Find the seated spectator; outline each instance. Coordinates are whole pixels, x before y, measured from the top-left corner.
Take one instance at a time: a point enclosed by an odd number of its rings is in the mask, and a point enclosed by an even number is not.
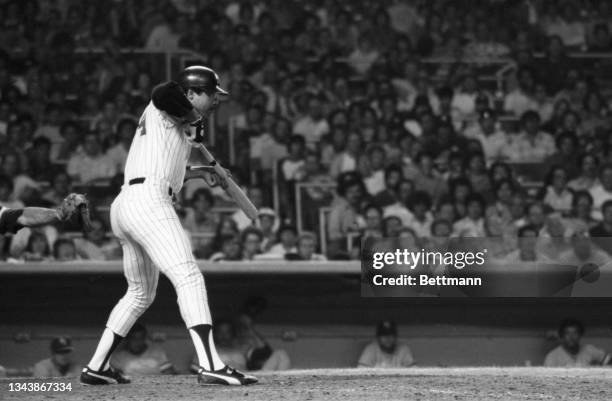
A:
[[[42,194],[42,200],[48,202],[53,205],[59,205],[72,191],[72,185],[71,180],[69,176],[66,172],[62,171],[53,177],[51,183],[51,187],[47,191]]]
[[[261,135],[250,140],[250,154],[251,164],[256,170],[260,169],[266,172],[272,170],[279,160],[287,157],[287,142],[289,138],[290,121],[280,118],[275,121],[273,128],[270,132],[264,132]]]
[[[537,112],[531,110],[524,113],[521,118],[522,131],[510,138],[510,144],[504,150],[504,155],[510,162],[519,163],[535,163],[544,162],[548,156],[552,155],[555,151],[555,145],[554,140],[551,135],[540,130],[540,118]]]
[[[80,375],[81,367],[76,364],[73,360],[73,354],[74,348],[71,339],[67,337],[57,337],[52,340],[50,345],[51,357],[40,361],[35,364],[33,370],[33,376],[37,378],[66,377],[76,377]]]
[[[298,250],[294,253],[289,253],[285,254],[285,259],[293,261],[324,261],[328,259],[324,255],[316,253],[317,242],[317,238],[315,234],[310,232],[304,232],[298,235],[296,249]]]
[[[518,230],[518,249],[509,253],[504,259],[508,263],[542,262],[552,262],[548,257],[537,249],[537,246],[539,231],[537,227],[530,225],[525,225]]]
[[[381,192],[385,189],[385,172],[384,168],[386,159],[385,151],[383,147],[378,145],[371,145],[367,152],[367,166],[368,174],[365,176],[364,181],[365,186],[368,193],[373,196]]]
[[[476,99],[479,93],[478,88],[478,82],[476,76],[472,73],[465,73],[461,81],[459,88],[454,93],[452,101],[452,108],[457,111],[459,120],[464,121],[472,120],[475,116],[476,106],[475,108]]]
[[[369,238],[378,238],[382,237],[382,222],[383,216],[381,208],[374,204],[368,204],[364,209],[363,213],[365,222],[365,226],[361,232],[361,238],[363,242]]]
[[[391,368],[409,367],[415,365],[415,360],[409,347],[405,344],[398,343],[397,338],[397,326],[394,321],[384,320],[377,323],[376,334],[376,340],[367,345],[362,352],[358,362],[358,367]]]
[[[107,260],[120,260],[122,255],[121,246],[115,237],[107,238],[107,229],[103,221],[98,218],[91,218],[91,230],[86,231],[83,238],[75,238],[74,243],[77,253],[81,259],[102,261]]]
[[[61,238],[54,242],[53,251],[53,255],[55,260],[59,262],[65,262],[74,261],[78,259],[75,246],[73,241],[69,239],[63,239]]]
[[[124,374],[137,376],[167,374],[177,374],[173,365],[169,360],[165,351],[158,345],[150,342],[147,338],[147,330],[145,326],[137,322],[131,329],[125,339],[123,347],[112,354],[110,361],[111,366]]]
[[[247,362],[246,357],[237,343],[236,327],[231,320],[219,319],[213,324],[213,335],[216,351],[223,362],[228,365],[240,370],[247,370]],[[194,374],[200,369],[196,355],[191,362],[190,369]]]
[[[491,198],[492,187],[484,159],[484,155],[480,152],[474,152],[467,157],[467,164],[465,174],[466,178],[470,181],[472,191],[481,194],[486,199]]]
[[[375,49],[369,36],[364,34],[359,37],[357,47],[348,57],[347,61],[348,65],[360,75],[365,75],[379,58],[379,52]]]
[[[462,219],[458,220],[453,226],[453,235],[460,237],[485,237],[484,213],[485,201],[483,197],[478,193],[474,193],[467,197],[466,202],[466,216]]]
[[[1,170],[1,174],[12,178],[13,183],[12,192],[10,195],[10,200],[27,202],[33,199],[40,188],[40,184],[36,182],[24,172],[22,164],[17,153],[6,153],[2,159]]]
[[[338,178],[341,174],[351,172],[358,171],[362,163],[363,157],[361,136],[356,132],[351,132],[347,137],[345,146],[342,152],[335,155],[330,164],[330,174],[332,178]]]
[[[586,42],[586,34],[584,24],[580,16],[580,12],[575,3],[571,2],[564,2],[559,5],[560,11],[552,16],[543,16],[542,27],[547,36],[559,36],[564,46],[578,48],[582,49]]]
[[[329,215],[327,228],[329,237],[330,255],[341,251],[346,241],[347,234],[357,232],[364,226],[364,222],[360,213],[365,189],[361,178],[358,174],[350,173],[345,173],[338,177],[338,184],[337,191],[339,196],[335,201],[331,211]]]
[[[566,169],[562,166],[554,166],[549,172],[545,185],[540,194],[540,198],[545,205],[547,205],[557,212],[567,214],[572,209],[573,193],[568,187],[568,178]]]
[[[585,331],[583,324],[578,320],[569,318],[563,320],[559,325],[558,333],[560,344],[546,355],[544,362],[544,366],[549,367],[586,367],[596,365],[600,366],[609,364],[611,359],[610,355],[605,351],[589,344],[582,344],[581,341]]]
[[[279,226],[278,217],[276,212],[270,208],[264,207],[259,209],[258,214],[257,226],[261,230],[263,237],[261,247],[263,253],[268,252],[275,242],[277,237],[277,233]]]
[[[39,232],[33,232],[29,237],[27,246],[23,255],[23,259],[26,261],[34,261],[38,262],[47,261],[51,259],[50,248],[46,237],[43,233]]]
[[[578,176],[570,181],[567,186],[575,191],[583,190],[590,191],[591,189],[599,184],[598,173],[598,165],[596,157],[588,152],[580,156],[578,168],[579,166]]]
[[[411,203],[412,205],[413,219],[405,226],[412,229],[419,238],[424,238],[428,236],[431,231],[431,225],[434,219],[432,212],[431,214],[432,200],[428,193],[421,191],[415,192]]]
[[[407,226],[413,220],[414,216],[410,209],[412,206],[412,199],[414,192],[414,185],[411,180],[403,179],[398,185],[397,201],[387,206],[383,210],[383,217],[394,216],[398,217],[402,220],[402,225]]]
[[[96,134],[92,132],[85,135],[83,145],[81,150],[71,156],[68,162],[67,169],[68,174],[77,182],[82,183],[90,183],[93,181],[101,179],[109,179],[117,173],[116,165],[113,160],[106,155],[102,153],[102,148],[100,143]]]
[[[303,172],[300,183],[309,185],[301,190],[302,198],[301,210],[296,212],[302,213],[304,226],[308,229],[314,229],[312,222],[318,220],[318,211],[320,207],[329,205],[333,199],[333,189],[334,181],[326,170],[321,167],[318,154],[314,152],[308,152],[306,156]]]
[[[591,52],[610,52],[612,49],[612,40],[609,29],[608,25],[604,23],[598,23],[594,28],[593,32],[593,36],[589,45],[587,49]]]
[[[291,224],[283,224],[278,230],[278,238],[277,243],[273,245],[267,253],[261,256],[263,258],[284,258],[285,255],[289,253],[294,253],[298,250],[296,249],[297,239],[297,229]]]
[[[307,110],[306,115],[298,119],[293,126],[293,133],[299,135],[305,139],[305,144],[309,149],[314,150],[323,136],[330,132],[329,125],[323,113],[322,103],[322,99],[315,95],[308,95],[307,104]]]
[[[534,90],[534,81],[533,72],[527,67],[521,67],[517,72],[518,85],[511,91],[505,95],[504,102],[504,111],[515,115],[516,116],[520,116],[529,110],[537,110],[538,106],[535,101],[533,94]]]
[[[373,203],[384,208],[393,204],[399,199],[399,185],[402,178],[402,171],[399,165],[395,164],[391,164],[384,169],[384,189],[375,195],[373,199]]]
[[[242,260],[253,260],[257,255],[261,254],[262,245],[263,237],[261,230],[255,227],[247,227],[241,234]]]
[[[572,202],[572,207],[569,215],[565,218],[564,225],[569,232],[576,232],[585,229],[589,230],[598,224],[600,222],[593,218],[592,210],[593,200],[589,192],[585,191],[577,191],[573,193]]]
[[[305,163],[306,143],[304,137],[295,133],[290,139],[288,146],[288,156],[280,163],[280,172],[284,181],[291,182],[299,181],[301,178],[301,174]]]
[[[219,215],[212,211],[215,201],[213,196],[208,188],[199,188],[193,194],[190,203],[190,207],[185,208],[185,216],[182,220],[183,226],[185,230],[192,234],[209,234],[211,237],[196,237],[192,236],[192,248],[200,252],[204,249],[210,247],[211,243],[211,238],[214,233],[219,222]]]
[[[578,176],[580,172],[580,159],[578,139],[574,133],[569,132],[565,132],[558,135],[556,139],[556,145],[557,151],[546,159],[545,164],[551,168],[554,166],[562,166],[567,170],[568,180]]]
[[[404,170],[404,177],[413,181],[416,189],[420,191],[425,191],[434,199],[439,199],[447,190],[446,184],[435,168],[433,154],[422,152],[415,157],[415,163],[414,168]]]
[[[464,177],[460,177],[449,181],[450,199],[453,203],[456,211],[457,218],[462,218],[466,216],[467,210],[465,209],[467,197],[473,193],[471,181]]]
[[[135,134],[137,127],[137,122],[130,118],[124,118],[118,122],[116,130],[116,143],[106,151],[106,157],[111,160],[115,167],[115,171],[119,172],[124,171],[125,163],[127,159],[128,152]]]
[[[51,183],[55,176],[64,170],[61,166],[52,163],[50,158],[51,144],[50,140],[45,137],[38,137],[33,142],[29,160],[29,176],[35,181]]]
[[[589,233],[594,243],[602,249],[612,256],[612,200],[607,200],[601,207],[601,212],[603,219],[599,224],[590,229]]]
[[[9,177],[5,175],[0,175],[0,206],[17,209],[24,207],[24,203],[19,200],[12,198],[12,195],[14,187],[13,180]]]
[[[472,129],[466,130],[463,134],[468,138],[472,138],[476,139],[481,143],[485,156],[487,164],[488,165],[503,158],[503,149],[508,145],[509,141],[508,135],[503,130],[499,128],[494,111],[490,109],[485,109],[479,116],[478,125],[474,125]]]
[[[78,150],[81,136],[80,128],[74,121],[66,121],[61,126],[59,131],[61,142],[53,142],[53,139],[49,138],[52,142],[51,155],[51,160],[54,162],[67,162],[71,156],[75,154]]]
[[[561,253],[558,259],[561,263],[567,263],[582,268],[586,263],[591,263],[601,267],[609,261],[610,255],[603,251],[593,244],[593,242],[587,231],[574,232],[571,238],[571,249]]]
[[[226,234],[221,236],[219,240],[220,244],[220,250],[212,255],[209,260],[214,262],[225,261],[237,261],[242,260],[242,250],[240,236],[236,235]]]
[[[606,164],[601,167],[599,171],[599,183],[592,187],[589,191],[593,199],[594,217],[599,220],[603,217],[599,211],[602,207],[603,203],[609,200],[612,200],[612,164]]]

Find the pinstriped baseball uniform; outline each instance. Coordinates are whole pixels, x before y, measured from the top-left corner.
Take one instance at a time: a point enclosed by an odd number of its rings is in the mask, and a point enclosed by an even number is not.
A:
[[[181,190],[192,143],[186,134],[187,126],[178,123],[150,102],[143,113],[131,145],[125,168],[125,181],[121,191],[111,206],[111,225],[123,248],[124,273],[128,283],[128,290],[112,311],[106,327],[123,337],[154,299],[160,270],[169,278],[176,290],[181,314],[187,326],[191,327],[201,324],[212,324],[203,277],[196,264],[188,238],[173,207],[171,194]]]

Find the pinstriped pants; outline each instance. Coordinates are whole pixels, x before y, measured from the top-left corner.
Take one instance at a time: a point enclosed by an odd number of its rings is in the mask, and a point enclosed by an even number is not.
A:
[[[188,328],[201,324],[211,324],[211,317],[203,275],[197,267],[191,248],[190,242],[172,205],[167,184],[148,179],[143,183],[124,187],[112,204],[110,214],[112,231],[119,240],[123,250],[123,267],[128,286],[127,291],[111,312],[106,327],[124,337],[136,321],[154,300],[160,271],[168,277],[176,291],[181,315]]]

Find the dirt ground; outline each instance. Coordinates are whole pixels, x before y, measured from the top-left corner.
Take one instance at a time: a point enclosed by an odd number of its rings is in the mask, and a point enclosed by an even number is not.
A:
[[[72,392],[9,392],[9,383],[25,383],[37,381],[30,378],[12,378],[0,379],[0,400],[89,400],[93,401],[112,400],[116,401],[129,400],[182,400],[246,400],[250,401],[293,400],[400,400],[443,401],[450,400],[483,401],[506,400],[603,401],[612,400],[612,369],[593,368],[587,369],[502,368],[415,368],[400,370],[367,370],[347,369],[297,370],[274,374],[268,373],[259,373],[260,383],[250,387],[198,387],[195,376],[166,376],[136,377],[131,385],[91,387],[81,386],[76,379],[72,379]],[[52,380],[64,383],[68,380]]]

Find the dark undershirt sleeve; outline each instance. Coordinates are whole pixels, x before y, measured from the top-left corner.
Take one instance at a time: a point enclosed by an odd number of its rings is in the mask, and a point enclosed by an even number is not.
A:
[[[175,117],[182,118],[186,116],[193,108],[179,84],[173,81],[170,81],[156,86],[152,92],[152,100],[155,107]]]
[[[2,208],[0,211],[0,234],[11,233],[16,233],[20,229],[24,227],[17,222],[18,218],[22,215],[24,209],[14,209]]]

